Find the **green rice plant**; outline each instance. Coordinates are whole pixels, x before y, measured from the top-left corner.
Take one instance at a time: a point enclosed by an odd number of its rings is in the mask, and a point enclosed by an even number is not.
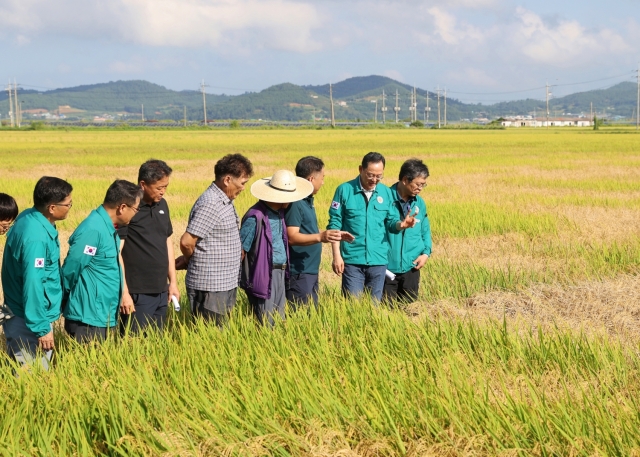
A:
[[[632,351],[608,340],[591,340],[579,334],[560,331],[528,334],[509,327],[505,322],[478,324],[471,321],[427,320],[412,322],[399,312],[372,308],[368,302],[338,300],[323,296],[321,310],[298,311],[272,329],[259,326],[240,309],[224,330],[198,322],[173,321],[162,336],[155,333],[144,339],[111,340],[101,345],[80,346],[62,339],[53,371],[20,371],[16,378],[10,365],[1,369],[0,406],[13,414],[1,416],[1,436],[6,454],[91,455],[205,454],[210,453],[296,455],[313,453],[318,444],[311,436],[335,435],[332,453],[374,444],[392,455],[401,455],[419,447],[446,445],[456,452],[543,454],[627,454],[639,446],[637,408],[639,363]]]

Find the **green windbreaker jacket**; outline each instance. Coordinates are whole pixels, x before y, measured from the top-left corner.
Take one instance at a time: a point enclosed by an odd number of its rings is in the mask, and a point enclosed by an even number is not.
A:
[[[120,239],[106,210],[101,205],[90,214],[76,229],[70,239],[69,251],[62,268],[65,294],[69,297],[63,314],[65,318],[81,322],[95,327],[112,327],[117,324],[118,310],[122,294],[123,280],[122,268],[119,261]]]

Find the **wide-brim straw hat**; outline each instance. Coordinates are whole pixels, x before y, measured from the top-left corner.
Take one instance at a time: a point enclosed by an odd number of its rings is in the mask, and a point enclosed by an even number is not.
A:
[[[263,178],[253,183],[251,187],[251,194],[261,200],[274,203],[289,203],[301,200],[310,195],[314,191],[312,183],[305,179],[295,176],[290,170],[279,170],[270,177]]]

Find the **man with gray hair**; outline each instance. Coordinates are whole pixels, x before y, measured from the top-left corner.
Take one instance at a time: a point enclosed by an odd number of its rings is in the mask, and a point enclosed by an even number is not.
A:
[[[230,154],[219,160],[214,166],[215,180],[196,201],[191,211],[187,228],[180,241],[180,248],[183,255],[176,260],[176,268],[181,269],[187,268],[186,285],[193,314],[214,322],[220,326],[224,324],[235,304],[242,251],[239,232],[239,219],[233,201],[244,189],[253,172],[252,164],[247,158],[239,154]]]

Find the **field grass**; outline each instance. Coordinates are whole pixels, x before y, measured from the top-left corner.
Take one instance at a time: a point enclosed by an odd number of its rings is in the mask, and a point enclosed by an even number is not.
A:
[[[176,247],[193,202],[212,180],[215,160],[232,151],[246,154],[256,166],[256,180],[282,168],[292,169],[300,156],[317,155],[325,161],[328,175],[315,203],[322,227],[336,185],[356,176],[360,157],[374,149],[387,157],[384,183],[393,185],[403,159],[419,156],[429,165],[431,176],[424,191],[434,236],[434,254],[424,270],[420,300],[403,310],[372,309],[368,302],[348,303],[338,296],[339,279],[330,272],[330,254],[325,248],[322,267],[322,310],[297,313],[272,330],[257,327],[247,314],[244,300],[229,328],[223,331],[191,323],[185,311],[172,317],[170,329],[161,337],[110,342],[100,347],[78,348],[60,334],[57,363],[53,372],[14,375],[11,366],[0,367],[1,455],[398,455],[640,455],[638,403],[640,304],[638,281],[640,249],[640,136],[610,130],[520,130],[490,131],[376,130],[268,131],[54,131],[0,132],[0,191],[15,195],[22,209],[30,205],[33,183],[44,174],[66,178],[75,186],[70,217],[59,225],[63,256],[70,233],[101,200],[114,178],[135,180],[139,164],[150,157],[164,159],[175,169],[167,198],[173,216]],[[235,201],[240,215],[255,201],[247,190]]]

